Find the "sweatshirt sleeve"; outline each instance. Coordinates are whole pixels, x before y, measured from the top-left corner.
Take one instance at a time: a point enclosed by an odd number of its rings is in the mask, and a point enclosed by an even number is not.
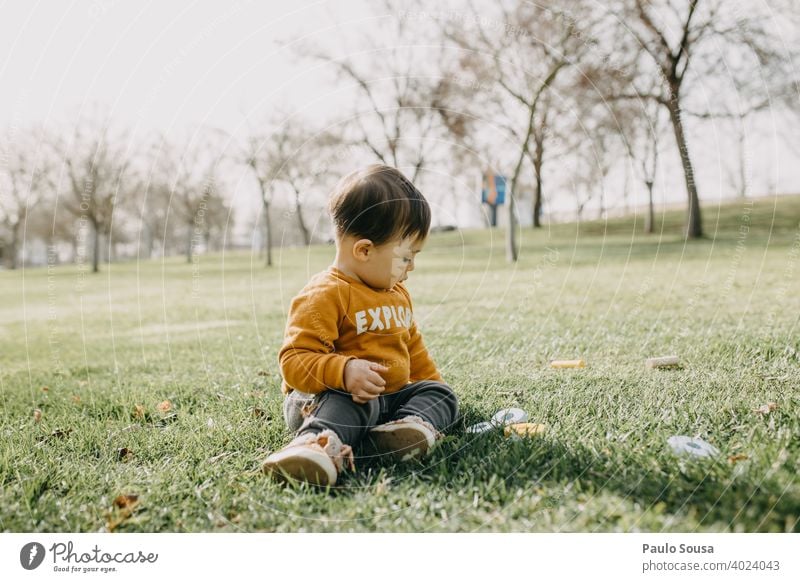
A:
[[[279,353],[280,369],[286,384],[293,389],[306,393],[317,394],[329,388],[343,389],[344,385],[343,375],[345,364],[354,357],[335,353],[334,342],[339,338],[339,323],[343,317],[344,309],[337,289],[320,288],[306,289],[293,299],[288,316],[284,342]]]
[[[426,347],[421,333],[417,325],[415,317],[413,319],[409,331],[410,337],[408,344],[408,349],[410,361],[410,381],[415,382],[423,380],[430,380],[440,382],[444,381]],[[406,296],[413,311],[413,306],[409,292],[402,286],[402,291]]]

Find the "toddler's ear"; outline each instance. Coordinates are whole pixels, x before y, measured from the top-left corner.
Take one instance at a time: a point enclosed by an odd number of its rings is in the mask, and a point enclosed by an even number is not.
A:
[[[354,243],[352,252],[355,259],[363,262],[364,261],[368,260],[370,253],[374,250],[374,246],[372,242],[368,239],[361,239]]]

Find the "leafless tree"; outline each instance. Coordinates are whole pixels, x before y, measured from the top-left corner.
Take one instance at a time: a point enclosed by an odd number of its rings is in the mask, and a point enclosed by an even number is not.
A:
[[[27,129],[23,131],[8,129],[3,138],[0,153],[0,224],[4,225],[8,232],[9,238],[7,245],[7,264],[10,269],[17,269],[21,237],[30,213],[37,207],[52,188],[52,170],[46,149],[41,147],[42,133],[34,129]]]
[[[606,186],[608,175],[621,157],[621,153],[624,148],[624,142],[621,136],[621,130],[619,112],[601,105],[582,110],[579,116],[581,120],[582,145],[577,145],[576,153],[585,158],[588,165],[584,166],[582,177],[588,190],[592,190],[583,201],[578,204],[579,212],[582,212],[586,204],[596,197],[598,202],[597,209],[599,219],[606,218],[607,209]]]
[[[575,222],[581,222],[585,209],[600,192],[598,185],[601,181],[601,167],[595,159],[596,150],[593,143],[586,142],[581,145],[577,155],[571,158],[570,165],[564,167],[570,167],[569,177],[574,193],[576,206],[575,211]]]
[[[664,134],[667,129],[668,120],[662,107],[652,101],[645,101],[641,103],[634,103],[629,101],[616,108],[616,113],[622,138],[627,156],[631,163],[634,173],[644,185],[647,191],[647,211],[645,215],[644,232],[650,234],[654,232],[654,188],[656,180]]]
[[[106,124],[84,123],[77,127],[70,139],[57,138],[56,145],[62,172],[58,183],[65,194],[59,198],[64,208],[78,220],[78,229],[91,226],[92,242],[92,271],[96,273],[99,269],[101,236],[105,238],[111,249],[113,221],[119,201],[129,196],[137,184],[130,178],[134,153],[128,150],[128,135],[123,132],[113,132]]]
[[[271,138],[262,134],[252,133],[246,138],[246,142],[243,147],[241,161],[250,168],[258,186],[258,190],[263,212],[265,261],[266,266],[272,266],[273,262],[272,256],[273,240],[271,217],[271,208],[274,191],[274,186],[272,179],[274,172],[271,161],[264,149],[264,144]]]
[[[316,130],[308,121],[295,116],[279,112],[263,123],[251,124],[241,144],[232,146],[228,158],[237,164],[247,167],[251,172],[256,182],[262,208],[264,232],[263,241],[266,258],[266,266],[271,266],[273,243],[272,213],[276,195],[282,191],[288,191],[291,201],[292,210],[286,213],[295,216],[304,244],[309,245],[313,240],[304,212],[305,204],[316,191],[327,194],[336,170],[349,152],[340,135],[331,130]]]
[[[160,142],[153,145],[150,151],[149,165],[145,167],[138,192],[139,196],[135,201],[135,207],[132,212],[139,219],[138,250],[139,257],[152,258],[157,244],[164,256],[169,254],[168,249],[171,243],[176,243],[174,233],[168,229],[168,220],[172,189],[172,182],[168,167],[164,162],[164,156],[169,154],[161,148],[165,145]]]
[[[619,18],[620,34],[629,36],[633,43],[629,48],[631,57],[626,66],[630,72],[623,83],[617,85],[616,98],[655,101],[668,112],[683,170],[688,198],[686,232],[687,238],[697,238],[703,235],[700,206],[694,168],[689,150],[684,114],[712,117],[729,113],[730,107],[722,97],[713,105],[702,110],[692,99],[696,90],[704,85],[715,84],[720,95],[720,87],[727,83],[734,85],[738,111],[761,109],[769,105],[769,95],[759,74],[763,69],[772,71],[785,65],[785,53],[770,31],[770,8],[761,5],[726,2],[722,0],[620,0],[612,5]],[[759,79],[760,85],[752,83],[753,78]],[[654,87],[653,78],[658,80]]]
[[[355,110],[347,114],[348,140],[365,148],[379,162],[399,168],[411,168],[408,174],[413,183],[418,181],[424,168],[431,160],[438,145],[436,136],[442,133],[441,119],[433,107],[438,85],[437,68],[443,57],[443,49],[432,46],[419,46],[424,34],[419,22],[402,9],[403,3],[386,0],[377,4],[379,13],[375,18],[381,25],[375,28],[375,33],[360,37],[358,50],[340,55],[335,54],[335,49],[304,45],[299,50],[299,55],[327,63],[333,70],[342,84],[351,86],[355,94]]]
[[[329,130],[325,131],[314,130],[307,122],[293,117],[284,121],[276,126],[264,146],[262,154],[270,167],[271,182],[273,186],[285,185],[291,193],[294,214],[305,245],[310,245],[312,237],[303,214],[304,201],[315,191],[328,192],[336,178],[340,163],[349,151],[339,134]]]
[[[515,198],[518,194],[525,162],[530,159],[534,180],[533,224],[540,227],[543,198],[543,167],[548,137],[551,133],[553,108],[557,98],[554,93],[561,80],[572,82],[579,73],[577,66],[592,49],[595,36],[594,29],[600,25],[602,18],[588,3],[578,2],[567,9],[560,3],[553,1],[531,3],[515,1],[507,1],[479,7],[471,3],[471,26],[465,27],[463,22],[445,22],[444,34],[464,51],[462,69],[473,76],[476,82],[487,82],[497,89],[496,107],[502,112],[501,123],[507,130],[515,144],[508,198],[509,227],[507,234],[507,257],[511,262],[517,259]]]
[[[262,219],[264,231],[263,241],[265,256],[265,266],[270,267],[273,263],[272,253],[273,245],[272,218],[271,214],[275,188],[274,176],[280,167],[280,163],[273,158],[273,154],[276,150],[280,152],[286,149],[286,134],[272,134],[271,123],[253,124],[249,127],[241,145],[232,147],[227,157],[237,164],[243,165],[250,170],[256,183],[263,215]]]
[[[214,140],[208,137],[195,135],[184,147],[177,146],[163,138],[159,147],[159,156],[160,162],[152,188],[159,197],[163,197],[166,190],[169,194],[164,230],[166,239],[169,231],[184,232],[184,251],[187,262],[191,263],[201,243],[207,247],[211,233],[224,227],[229,208],[220,189],[217,177],[217,168],[221,156]]]
[[[644,232],[651,235],[654,231],[654,187],[657,175],[659,160],[659,151],[664,130],[664,122],[660,110],[654,110],[653,115],[654,122],[649,131],[645,131],[639,143],[641,147],[641,154],[632,156],[637,161],[639,174],[646,187],[648,196],[648,207],[644,227]]]

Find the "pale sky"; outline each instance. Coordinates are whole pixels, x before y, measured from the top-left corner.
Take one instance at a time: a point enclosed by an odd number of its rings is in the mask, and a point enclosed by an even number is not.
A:
[[[319,63],[298,59],[285,44],[297,39],[343,48],[358,46],[358,35],[381,24],[364,0],[193,2],[74,1],[70,2],[12,0],[0,6],[0,127],[21,127],[38,122],[49,124],[74,118],[96,106],[139,135],[157,129],[169,133],[204,124],[234,133],[246,114],[258,118],[276,106],[320,121],[341,116],[350,104],[345,93],[337,89],[332,71]],[[774,129],[784,121],[767,116],[758,119],[759,132],[751,131],[749,159],[753,193],[765,193],[772,184],[778,192],[800,192],[800,164],[796,164],[796,152],[787,151],[776,139]],[[695,128],[690,145],[706,202],[728,195],[719,158],[727,156],[733,140],[718,123],[706,131]],[[664,199],[679,202],[685,198],[682,176],[675,165],[662,185]]]
[[[336,21],[359,21],[366,17],[361,2],[333,2],[301,0],[268,2],[243,1],[230,3],[204,1],[180,3],[115,1],[31,2],[17,0],[1,5],[0,34],[0,123],[40,121],[72,115],[83,106],[100,105],[122,123],[160,129],[202,123],[229,128],[241,120],[243,112],[273,104],[290,104],[293,109],[319,98],[322,83],[330,83],[330,76],[309,74],[313,63],[299,63],[282,44],[297,38],[331,37],[341,33]]]

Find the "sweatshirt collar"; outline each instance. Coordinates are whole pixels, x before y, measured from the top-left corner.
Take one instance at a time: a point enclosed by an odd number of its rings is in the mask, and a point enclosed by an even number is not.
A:
[[[377,293],[387,293],[394,290],[397,286],[397,284],[391,289],[384,290],[372,288],[361,281],[346,274],[335,266],[331,265],[328,270],[329,273],[353,285],[357,285],[365,288]]]

